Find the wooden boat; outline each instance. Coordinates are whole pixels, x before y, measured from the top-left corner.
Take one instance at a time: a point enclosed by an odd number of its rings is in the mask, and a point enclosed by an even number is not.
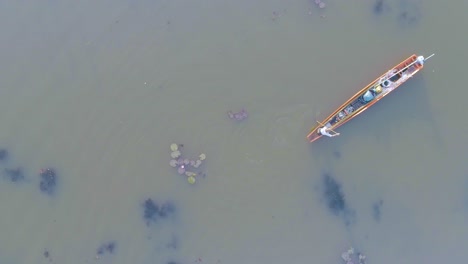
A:
[[[412,77],[424,67],[424,62],[433,56],[433,54],[426,58],[414,54],[409,57],[379,77],[362,89],[343,104],[329,116],[321,122],[318,122],[311,130],[307,137],[310,142],[317,140],[325,134],[329,136],[335,136],[340,134],[334,130],[344,124],[364,111]]]

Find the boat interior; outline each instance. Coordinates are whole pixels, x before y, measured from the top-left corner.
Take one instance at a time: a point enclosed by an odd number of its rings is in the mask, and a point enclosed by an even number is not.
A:
[[[366,105],[397,87],[400,83],[413,75],[421,66],[414,64],[415,60],[411,61],[406,63],[398,66],[391,70],[381,78],[379,80],[368,86],[368,89],[365,90],[350,103],[338,111],[338,113],[329,120],[326,125],[328,127],[332,127],[350,117],[353,113],[358,111]]]

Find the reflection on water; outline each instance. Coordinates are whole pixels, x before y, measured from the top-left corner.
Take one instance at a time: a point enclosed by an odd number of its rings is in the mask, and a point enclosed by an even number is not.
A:
[[[333,1],[307,1],[291,3],[280,1],[246,1],[226,2],[210,1],[120,1],[0,2],[1,42],[0,114],[3,123],[0,132],[0,204],[3,209],[0,221],[0,263],[160,263],[164,264],[279,263],[431,263],[462,262],[468,238],[467,173],[464,164],[467,121],[462,110],[466,93],[462,77],[450,70],[454,66],[460,69],[467,39],[457,33],[456,43],[444,23],[464,26],[462,9],[434,1],[403,0]],[[374,78],[412,53],[425,54],[437,53],[421,73],[366,112],[339,129],[342,136],[309,144],[304,138],[316,119],[321,119]],[[451,15],[438,14],[442,7]]]

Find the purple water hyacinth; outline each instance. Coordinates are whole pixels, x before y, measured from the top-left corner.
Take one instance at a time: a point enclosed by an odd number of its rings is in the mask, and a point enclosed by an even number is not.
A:
[[[183,165],[184,163],[184,159],[180,158],[177,160],[177,164],[179,165]]]
[[[190,160],[190,165],[193,166],[197,163],[193,160]]]
[[[190,164],[190,160],[188,159],[184,159],[184,165],[189,165]]]
[[[229,118],[233,120],[240,121],[241,121],[247,118],[248,117],[248,113],[244,110],[246,109],[242,109],[242,110],[238,112],[234,112],[230,110],[230,111],[227,112]]]
[[[185,167],[184,166],[180,166],[178,169],[178,173],[182,175],[183,174],[185,173]]]

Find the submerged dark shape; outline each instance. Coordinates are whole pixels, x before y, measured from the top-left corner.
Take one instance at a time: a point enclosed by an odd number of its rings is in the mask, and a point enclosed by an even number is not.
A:
[[[56,174],[54,169],[50,168],[45,168],[47,169],[42,169],[40,170],[40,174],[41,180],[39,186],[41,191],[46,194],[51,195],[55,192],[56,182]]]
[[[381,217],[381,208],[383,204],[383,200],[379,200],[379,201],[373,204],[372,209],[373,218],[378,222],[380,221]]]
[[[174,205],[170,202],[163,203],[160,207],[158,215],[162,218],[165,218],[171,214],[175,211],[175,209]]]
[[[333,153],[334,157],[338,159],[341,158],[341,152],[337,151],[334,151]]]
[[[345,211],[346,207],[344,196],[343,192],[342,194],[341,186],[327,173],[328,174],[324,174],[324,194],[327,204],[329,208],[333,213],[337,215],[340,213]]]
[[[116,247],[116,242],[113,241],[102,244],[97,250],[96,253],[98,255],[103,255],[104,253],[108,253],[112,254],[114,251]]]
[[[155,203],[153,201],[150,197],[149,200],[148,198],[144,203],[144,219],[148,222],[154,220],[155,220],[157,213],[158,215],[159,210],[159,206]]]
[[[373,10],[374,14],[379,15],[383,13],[384,9],[384,0],[376,0],[373,6]]]
[[[177,238],[173,233],[172,236],[170,240],[166,245],[167,248],[176,250],[177,249],[178,249],[179,242]]]
[[[18,182],[24,180],[24,175],[21,169],[21,168],[10,169],[6,168],[7,169],[4,169],[5,176],[9,181],[14,182]]]
[[[399,9],[398,7],[399,12],[398,19],[399,23],[403,25],[404,26],[411,25],[416,23],[420,20],[421,16],[421,1],[417,0],[400,0],[399,3]]]
[[[172,202],[167,202],[161,205],[156,204],[151,198],[148,198],[144,203],[144,218],[149,226],[150,222],[154,222],[158,220],[158,218],[163,218],[163,219],[174,213],[175,209],[175,208]]]
[[[247,118],[248,117],[248,113],[244,110],[246,109],[242,109],[242,110],[238,112],[234,112],[230,110],[230,111],[227,112],[228,116],[231,120],[241,121]]]
[[[5,149],[0,149],[0,161],[6,160],[8,156],[8,151]]]
[[[420,18],[420,14],[416,12],[417,13],[411,13],[408,11],[403,11],[399,14],[398,19],[399,23],[403,26],[412,25],[418,22]]]

